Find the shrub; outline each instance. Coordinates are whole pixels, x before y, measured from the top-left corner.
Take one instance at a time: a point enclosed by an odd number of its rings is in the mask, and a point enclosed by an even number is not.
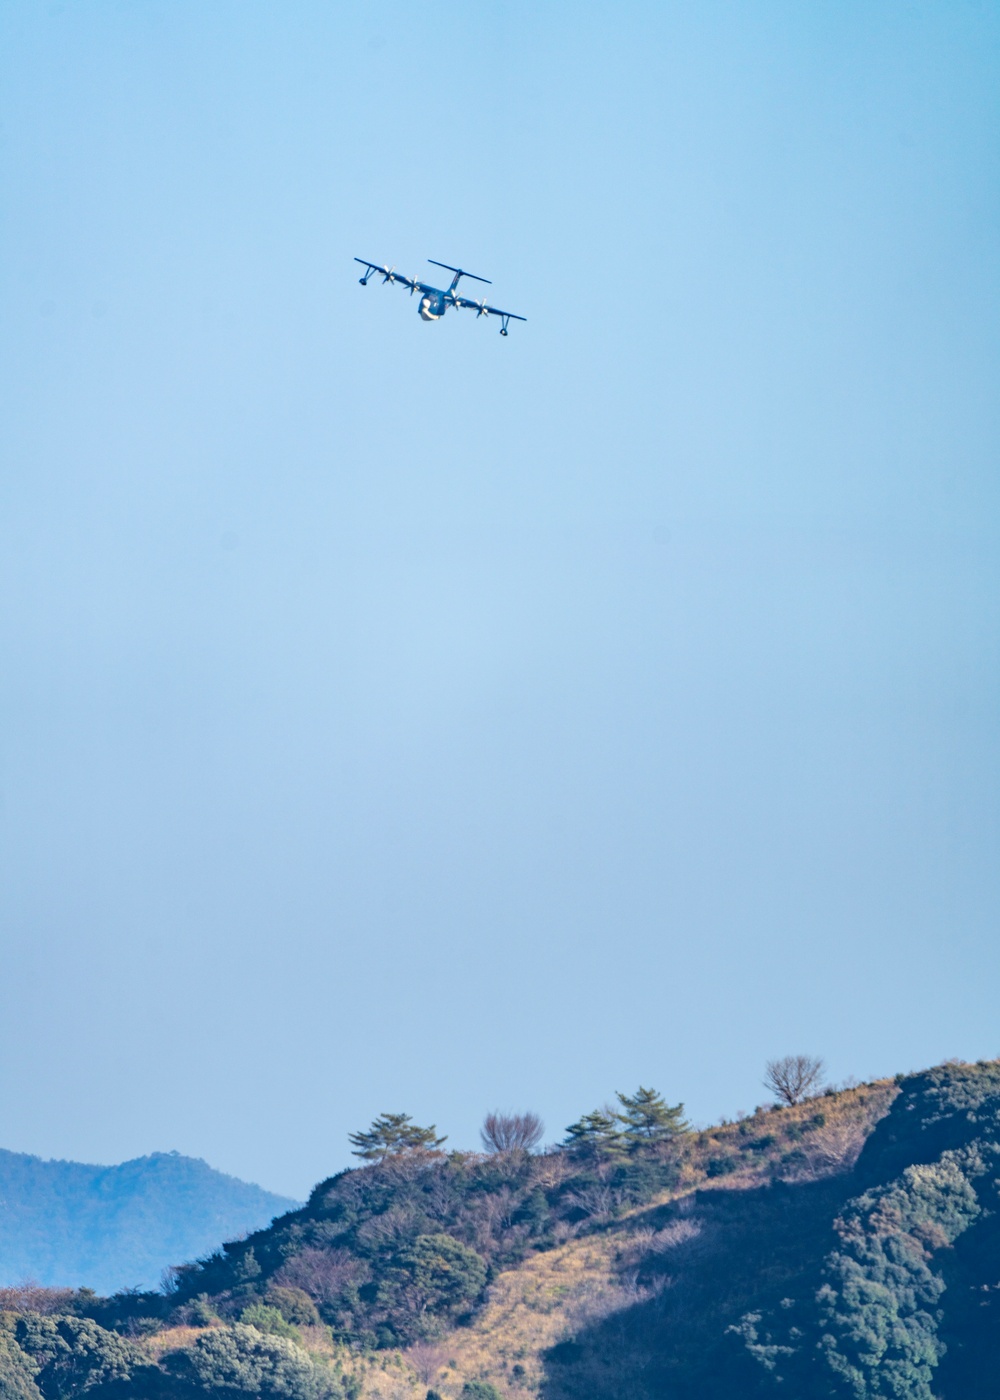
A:
[[[218,1315],[203,1295],[193,1300],[188,1309],[188,1319],[191,1326],[208,1326],[218,1319]]]
[[[240,1320],[243,1324],[254,1327],[262,1333],[297,1340],[298,1334],[295,1328],[284,1317],[278,1308],[259,1302],[254,1302],[243,1309],[240,1315]]]
[[[343,1390],[333,1376],[315,1364],[303,1350],[286,1338],[262,1334],[256,1327],[236,1324],[231,1327],[213,1329],[199,1337],[192,1347],[168,1357],[165,1364],[174,1376],[193,1390],[223,1400],[256,1400],[263,1395],[272,1400],[343,1400]]]
[[[277,1309],[287,1323],[297,1326],[309,1326],[318,1325],[320,1321],[319,1313],[313,1301],[302,1288],[283,1286],[272,1286],[266,1293],[264,1302],[272,1308]]]
[[[501,1393],[495,1386],[488,1382],[480,1380],[473,1380],[465,1383],[460,1393],[460,1400],[503,1400]]]

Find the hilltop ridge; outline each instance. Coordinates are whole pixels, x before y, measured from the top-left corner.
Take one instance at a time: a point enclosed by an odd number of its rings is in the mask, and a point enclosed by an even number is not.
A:
[[[55,1160],[0,1149],[0,1285],[12,1285],[29,1278],[43,1285],[57,1287],[87,1285],[106,1295],[127,1287],[156,1288],[163,1269],[180,1259],[195,1257],[214,1247],[218,1241],[258,1228],[298,1203],[213,1169],[206,1162],[173,1152],[159,1152],[111,1166]]]

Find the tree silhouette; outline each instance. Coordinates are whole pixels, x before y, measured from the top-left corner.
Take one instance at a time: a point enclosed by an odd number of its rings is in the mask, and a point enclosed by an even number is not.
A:
[[[821,1058],[795,1054],[767,1062],[763,1084],[772,1092],[780,1102],[790,1106],[801,1102],[820,1084],[824,1071],[824,1064]]]
[[[616,1094],[622,1110],[615,1115],[623,1126],[625,1136],[630,1146],[637,1147],[667,1141],[687,1130],[688,1124],[683,1118],[683,1102],[672,1107],[666,1103],[662,1095],[653,1089],[640,1086],[634,1095]]]
[[[506,1114],[495,1111],[486,1115],[481,1130],[481,1139],[486,1150],[494,1153],[529,1152],[540,1143],[544,1129],[541,1119],[535,1113]]]
[[[446,1137],[437,1137],[435,1124],[425,1128],[413,1123],[409,1115],[401,1113],[382,1113],[373,1122],[369,1130],[349,1134],[349,1140],[353,1145],[353,1154],[367,1161],[381,1161],[390,1156],[421,1149],[434,1151],[446,1141]]]

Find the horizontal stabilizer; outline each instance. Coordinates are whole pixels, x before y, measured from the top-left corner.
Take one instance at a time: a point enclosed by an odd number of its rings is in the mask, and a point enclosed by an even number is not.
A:
[[[427,259],[431,264],[445,269],[464,277],[470,278],[491,285],[490,279],[485,279],[474,274],[470,274],[462,269],[438,262],[435,260]]]

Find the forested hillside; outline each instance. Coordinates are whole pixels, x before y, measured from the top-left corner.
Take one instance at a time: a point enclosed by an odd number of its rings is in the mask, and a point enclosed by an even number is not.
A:
[[[258,1228],[296,1203],[210,1168],[205,1162],[175,1153],[157,1153],[110,1167],[46,1159],[0,1150],[0,1284],[13,1284],[27,1278],[52,1287],[85,1284],[104,1294],[127,1287],[155,1288],[164,1269],[178,1260],[203,1254],[222,1240]]]
[[[319,1183],[305,1206],[175,1272],[168,1290],[101,1298],[87,1292],[7,1291],[0,1330],[0,1398],[64,1400],[74,1397],[286,1397],[290,1400],[497,1400],[497,1396],[569,1400],[729,1400],[734,1396],[917,1400],[969,1400],[989,1393],[1000,1370],[1000,1228],[1000,1063],[958,1064],[839,1091],[789,1093],[788,1102],[697,1132],[655,1091],[643,1088],[579,1119],[558,1148],[534,1151],[540,1126],[531,1115],[490,1116],[483,1152],[446,1152],[443,1140],[400,1114],[385,1114],[351,1140],[366,1164]]]

